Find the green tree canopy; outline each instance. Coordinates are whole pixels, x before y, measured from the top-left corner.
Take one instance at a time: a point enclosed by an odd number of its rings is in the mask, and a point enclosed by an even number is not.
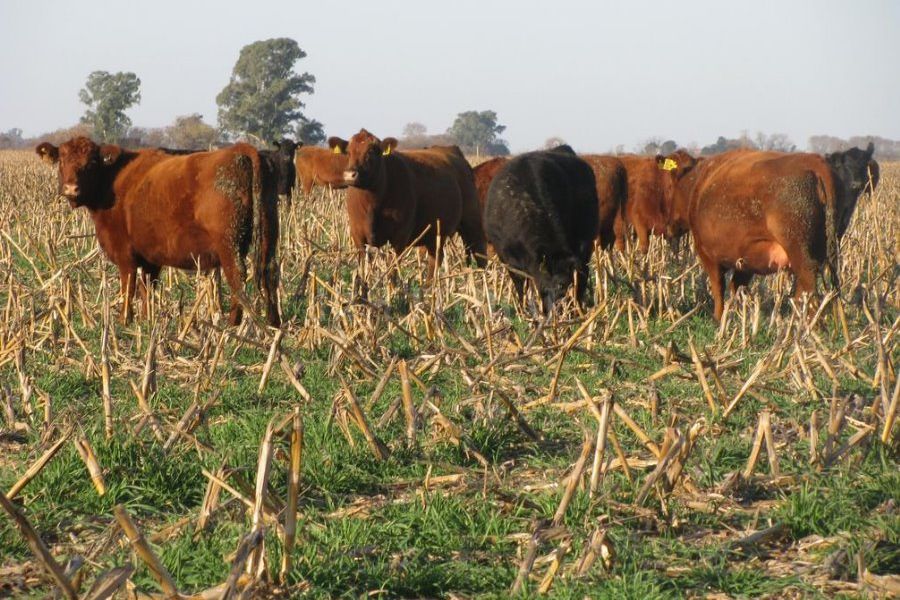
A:
[[[294,135],[295,140],[302,142],[305,145],[315,146],[320,144],[325,141],[325,136],[323,124],[314,119],[309,119],[304,116],[301,116],[295,128]]]
[[[124,135],[131,125],[131,120],[124,111],[141,101],[140,80],[133,72],[120,72],[113,74],[103,71],[94,71],[88,77],[85,86],[79,93],[80,101],[88,107],[80,122],[92,126],[95,136],[106,142],[114,142]]]
[[[167,128],[166,136],[171,147],[194,150],[206,150],[219,139],[218,131],[214,127],[202,121],[202,115],[196,113],[177,117],[174,124]]]
[[[509,149],[506,142],[498,137],[507,127],[497,124],[497,115],[495,111],[487,110],[485,111],[467,111],[458,114],[454,122],[447,132],[466,153],[482,153],[496,155],[509,155]]]
[[[219,124],[222,130],[233,135],[252,135],[264,142],[269,142],[290,132],[292,123],[303,120],[301,95],[313,93],[314,76],[307,73],[299,75],[293,71],[294,64],[307,55],[294,40],[287,38],[278,38],[254,42],[242,48],[229,82],[216,98],[219,109]]]

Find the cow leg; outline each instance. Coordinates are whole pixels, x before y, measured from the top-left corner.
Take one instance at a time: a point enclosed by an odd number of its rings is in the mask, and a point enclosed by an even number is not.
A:
[[[586,262],[583,262],[579,267],[576,274],[576,298],[581,306],[584,306],[588,304],[591,289],[589,277],[589,270]]]
[[[426,279],[429,281],[433,281],[435,277],[436,269],[443,257],[443,242],[439,247],[436,240],[432,240],[424,242],[424,247],[428,254],[427,273]]]
[[[724,288],[723,281],[724,271],[717,261],[710,258],[697,248],[697,253],[703,266],[709,277],[710,288],[714,303],[714,319],[720,322],[724,309]]]
[[[730,283],[730,290],[733,297],[738,293],[740,288],[748,286],[752,278],[753,273],[746,271],[739,271],[735,270],[732,275]]]
[[[816,277],[818,269],[818,265],[811,259],[805,256],[801,258],[788,254],[791,261],[792,269],[795,275],[796,284],[795,297],[798,301],[801,300],[804,294],[809,294],[811,299],[810,310],[815,311],[812,300],[816,295]]]
[[[613,228],[615,243],[615,248],[621,252],[625,252],[625,240],[627,233],[627,227],[624,218],[621,213],[616,215]]]
[[[133,318],[133,301],[136,287],[137,265],[132,261],[127,263],[118,265],[120,278],[121,290],[123,300],[122,317],[123,324],[129,324]]]
[[[458,231],[465,247],[468,259],[474,262],[479,268],[483,268],[486,264],[487,245],[483,229],[481,222],[473,218],[469,220],[463,219],[459,224]]]
[[[142,272],[140,280],[140,286],[142,305],[142,309],[144,317],[149,317],[150,313],[150,305],[152,289],[151,288],[155,285],[159,278],[161,267],[154,265],[149,265],[145,264],[141,266]]]
[[[641,223],[635,223],[634,227],[638,238],[638,248],[642,254],[647,254],[649,251],[649,236],[651,231]]]
[[[525,278],[519,274],[509,271],[510,277],[512,281],[516,294],[518,300],[520,304],[524,307]]]
[[[243,260],[235,251],[228,248],[222,248],[218,253],[221,267],[231,291],[231,306],[229,314],[229,325],[239,325],[242,319],[242,309],[241,298],[245,296],[243,292],[243,287],[246,276],[246,267]]]

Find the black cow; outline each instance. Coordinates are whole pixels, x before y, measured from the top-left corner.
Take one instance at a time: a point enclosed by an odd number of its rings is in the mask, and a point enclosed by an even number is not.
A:
[[[266,164],[275,178],[275,188],[279,197],[284,197],[290,203],[291,193],[296,180],[296,170],[294,156],[297,149],[302,146],[302,142],[297,143],[290,139],[286,138],[271,143],[275,150],[263,150],[259,152],[260,156]]]
[[[510,269],[510,275],[521,300],[524,289],[523,271],[534,280],[541,297],[545,314],[549,312],[555,302],[564,295],[573,278],[577,274],[577,299],[584,302],[588,288],[588,264],[599,228],[598,201],[594,174],[590,166],[576,155],[570,146],[562,145],[551,150],[526,153],[512,159],[497,173],[488,190],[484,215],[485,232],[499,257]]]
[[[825,155],[825,159],[837,176],[842,188],[839,192],[844,200],[838,204],[838,211],[836,223],[838,237],[842,237],[848,227],[859,197],[863,192],[874,193],[874,188],[879,182],[880,170],[877,162],[873,159],[874,145],[871,141],[865,150],[854,147],[842,152],[837,152]]]

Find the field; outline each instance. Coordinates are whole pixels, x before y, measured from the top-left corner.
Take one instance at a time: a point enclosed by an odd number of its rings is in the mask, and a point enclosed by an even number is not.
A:
[[[900,164],[883,164],[881,185],[872,198],[863,197],[842,246],[842,297],[824,291],[813,309],[792,300],[790,275],[756,278],[749,292],[730,300],[721,327],[714,322],[706,278],[686,241],[675,249],[656,239],[648,253],[595,254],[593,304],[581,312],[570,303],[545,324],[536,316],[533,300],[517,308],[509,278],[495,258],[483,271],[465,263],[459,240],[449,240],[447,258],[431,284],[418,253],[371,252],[359,281],[341,193],[321,190],[282,209],[280,298],[285,324],[279,333],[246,319],[238,329],[224,326],[216,277],[164,270],[147,316],[122,326],[117,272],[98,249],[89,217],[56,196],[56,172],[28,152],[4,152],[0,157],[0,486],[9,498],[0,517],[0,596],[46,598],[56,589],[53,568],[70,598],[138,597],[408,597],[709,598],[890,597],[900,588],[900,436],[894,423],[900,390]]]

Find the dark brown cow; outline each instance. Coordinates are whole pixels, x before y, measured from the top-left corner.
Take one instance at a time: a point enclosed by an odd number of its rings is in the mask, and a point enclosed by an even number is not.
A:
[[[245,274],[244,260],[255,237],[256,283],[265,299],[269,325],[278,326],[276,244],[278,236],[277,204],[271,176],[253,146],[241,144],[217,151],[174,156],[158,150],[126,151],[115,145],[98,145],[85,137],[77,137],[57,147],[43,142],[35,150],[44,161],[59,164],[59,193],[67,198],[72,208],[85,207],[93,220],[99,244],[109,259],[119,268],[124,303],[122,315],[125,321],[130,321],[138,266],[142,269],[142,294],[146,299],[147,287],[157,279],[162,266],[205,270],[222,267],[232,292],[230,322],[235,325],[241,321],[241,301],[247,302],[243,289]]]
[[[624,213],[625,222],[633,227],[638,238],[638,246],[641,252],[646,253],[649,249],[649,235],[666,235],[670,217],[672,191],[670,178],[658,168],[657,158],[632,155],[618,155],[627,172],[627,197]]]
[[[349,162],[344,178],[349,187],[346,199],[352,239],[360,251],[367,245],[378,247],[388,243],[397,251],[401,251],[413,243],[426,249],[429,255],[429,273],[433,273],[441,252],[437,244],[438,233],[444,241],[455,232],[459,232],[467,251],[480,266],[484,264],[485,240],[478,201],[471,168],[457,146],[435,146],[425,150],[395,151],[397,140],[393,138],[380,139],[363,129],[352,137],[348,146]]]
[[[603,155],[579,155],[579,157],[590,165],[595,177],[599,207],[599,225],[598,238],[601,248],[610,249],[614,243],[619,250],[624,250],[626,229],[624,213],[627,201],[628,189],[627,172],[623,163],[618,157]]]
[[[347,141],[337,137],[332,137],[328,139],[329,149],[311,146],[305,146],[297,149],[295,157],[296,174],[302,193],[307,197],[314,186],[322,186],[327,185],[335,189],[341,189],[347,187],[343,175],[347,167],[348,157],[346,153]]]
[[[673,224],[690,227],[698,256],[709,276],[714,303],[714,316],[718,321],[723,314],[724,273],[734,270],[731,282],[732,293],[741,285],[747,285],[754,274],[769,274],[781,269],[789,269],[795,274],[797,295],[816,292],[816,277],[821,264],[829,265],[833,283],[837,285],[838,240],[845,231],[860,194],[866,186],[871,163],[872,145],[865,152],[857,148],[823,157],[819,155],[735,150],[692,164],[682,156],[673,156],[659,162],[674,184]]]

